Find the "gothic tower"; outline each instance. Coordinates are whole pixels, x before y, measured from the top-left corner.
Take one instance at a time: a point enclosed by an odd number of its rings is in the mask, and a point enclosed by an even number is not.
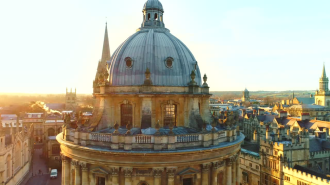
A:
[[[74,92],[72,92],[72,87],[70,93],[67,88],[66,91],[66,101],[65,108],[66,110],[70,110],[74,111],[76,109],[77,103],[76,92],[76,88]]]
[[[250,99],[249,92],[246,88],[242,93],[243,94],[242,99],[241,97],[242,102],[250,102]]]
[[[324,106],[330,107],[330,93],[328,87],[329,80],[327,76],[326,77],[325,65],[323,65],[322,75],[321,76],[319,80],[319,90],[316,91],[315,96],[315,104],[319,105]]]

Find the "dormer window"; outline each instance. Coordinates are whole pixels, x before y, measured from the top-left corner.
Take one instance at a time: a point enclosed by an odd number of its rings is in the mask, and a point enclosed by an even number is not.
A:
[[[133,60],[129,57],[126,57],[125,59],[126,67],[128,68],[132,68],[133,64]]]
[[[168,57],[167,59],[166,57],[165,64],[167,68],[172,68],[173,67],[173,63],[174,59],[172,57]]]

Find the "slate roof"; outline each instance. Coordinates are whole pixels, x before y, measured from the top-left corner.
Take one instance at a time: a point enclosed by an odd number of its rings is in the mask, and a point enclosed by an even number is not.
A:
[[[258,118],[257,119],[262,122],[267,123],[273,122],[273,121],[275,117],[274,115],[260,115],[256,117]]]
[[[323,142],[318,138],[310,138],[309,141],[309,146],[310,146],[309,150],[310,152],[314,152],[321,151],[322,150],[322,146],[321,142]]]
[[[308,104],[314,104],[315,102],[315,97],[309,98],[311,97],[296,97],[299,102],[299,103]]]

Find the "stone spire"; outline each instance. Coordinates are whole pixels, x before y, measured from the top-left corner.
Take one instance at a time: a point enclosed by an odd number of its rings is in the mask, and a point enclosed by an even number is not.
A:
[[[101,62],[106,62],[110,60],[110,49],[108,35],[107,26],[107,22],[106,25],[104,39],[103,47],[102,56]]]
[[[322,74],[321,78],[326,78],[325,64],[323,64],[323,67]]]
[[[329,81],[327,75],[326,77],[325,65],[323,65],[322,75],[319,81],[319,88],[320,92],[328,92],[328,83]]]

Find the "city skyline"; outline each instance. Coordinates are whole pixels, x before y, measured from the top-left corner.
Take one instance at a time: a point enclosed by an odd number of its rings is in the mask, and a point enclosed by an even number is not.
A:
[[[321,75],[323,62],[328,68],[330,57],[327,47],[330,39],[329,34],[330,26],[326,24],[330,17],[326,8],[330,3],[326,1],[310,2],[290,2],[280,1],[273,3],[259,1],[249,2],[241,1],[237,2],[209,1],[213,6],[204,2],[183,0],[179,2],[172,0],[162,1],[165,9],[164,20],[166,28],[170,29],[172,34],[181,39],[194,54],[199,64],[202,74],[207,73],[210,91],[242,91],[245,87],[252,91],[263,90],[267,91],[298,90],[312,90],[318,88],[318,80]],[[21,6],[16,6],[16,2],[0,2],[1,8],[0,18],[3,27],[8,29],[2,29],[0,48],[4,53],[0,56],[0,60],[3,67],[0,76],[2,87],[0,93],[64,93],[66,87],[77,87],[77,93],[85,94],[92,93],[92,83],[101,54],[105,23],[108,22],[110,49],[111,53],[141,25],[142,21],[141,11],[144,0],[132,1],[128,7],[126,2],[116,2],[113,8],[114,1],[106,1],[90,2],[86,1],[56,2],[45,2],[36,0],[31,2],[20,1]]]

